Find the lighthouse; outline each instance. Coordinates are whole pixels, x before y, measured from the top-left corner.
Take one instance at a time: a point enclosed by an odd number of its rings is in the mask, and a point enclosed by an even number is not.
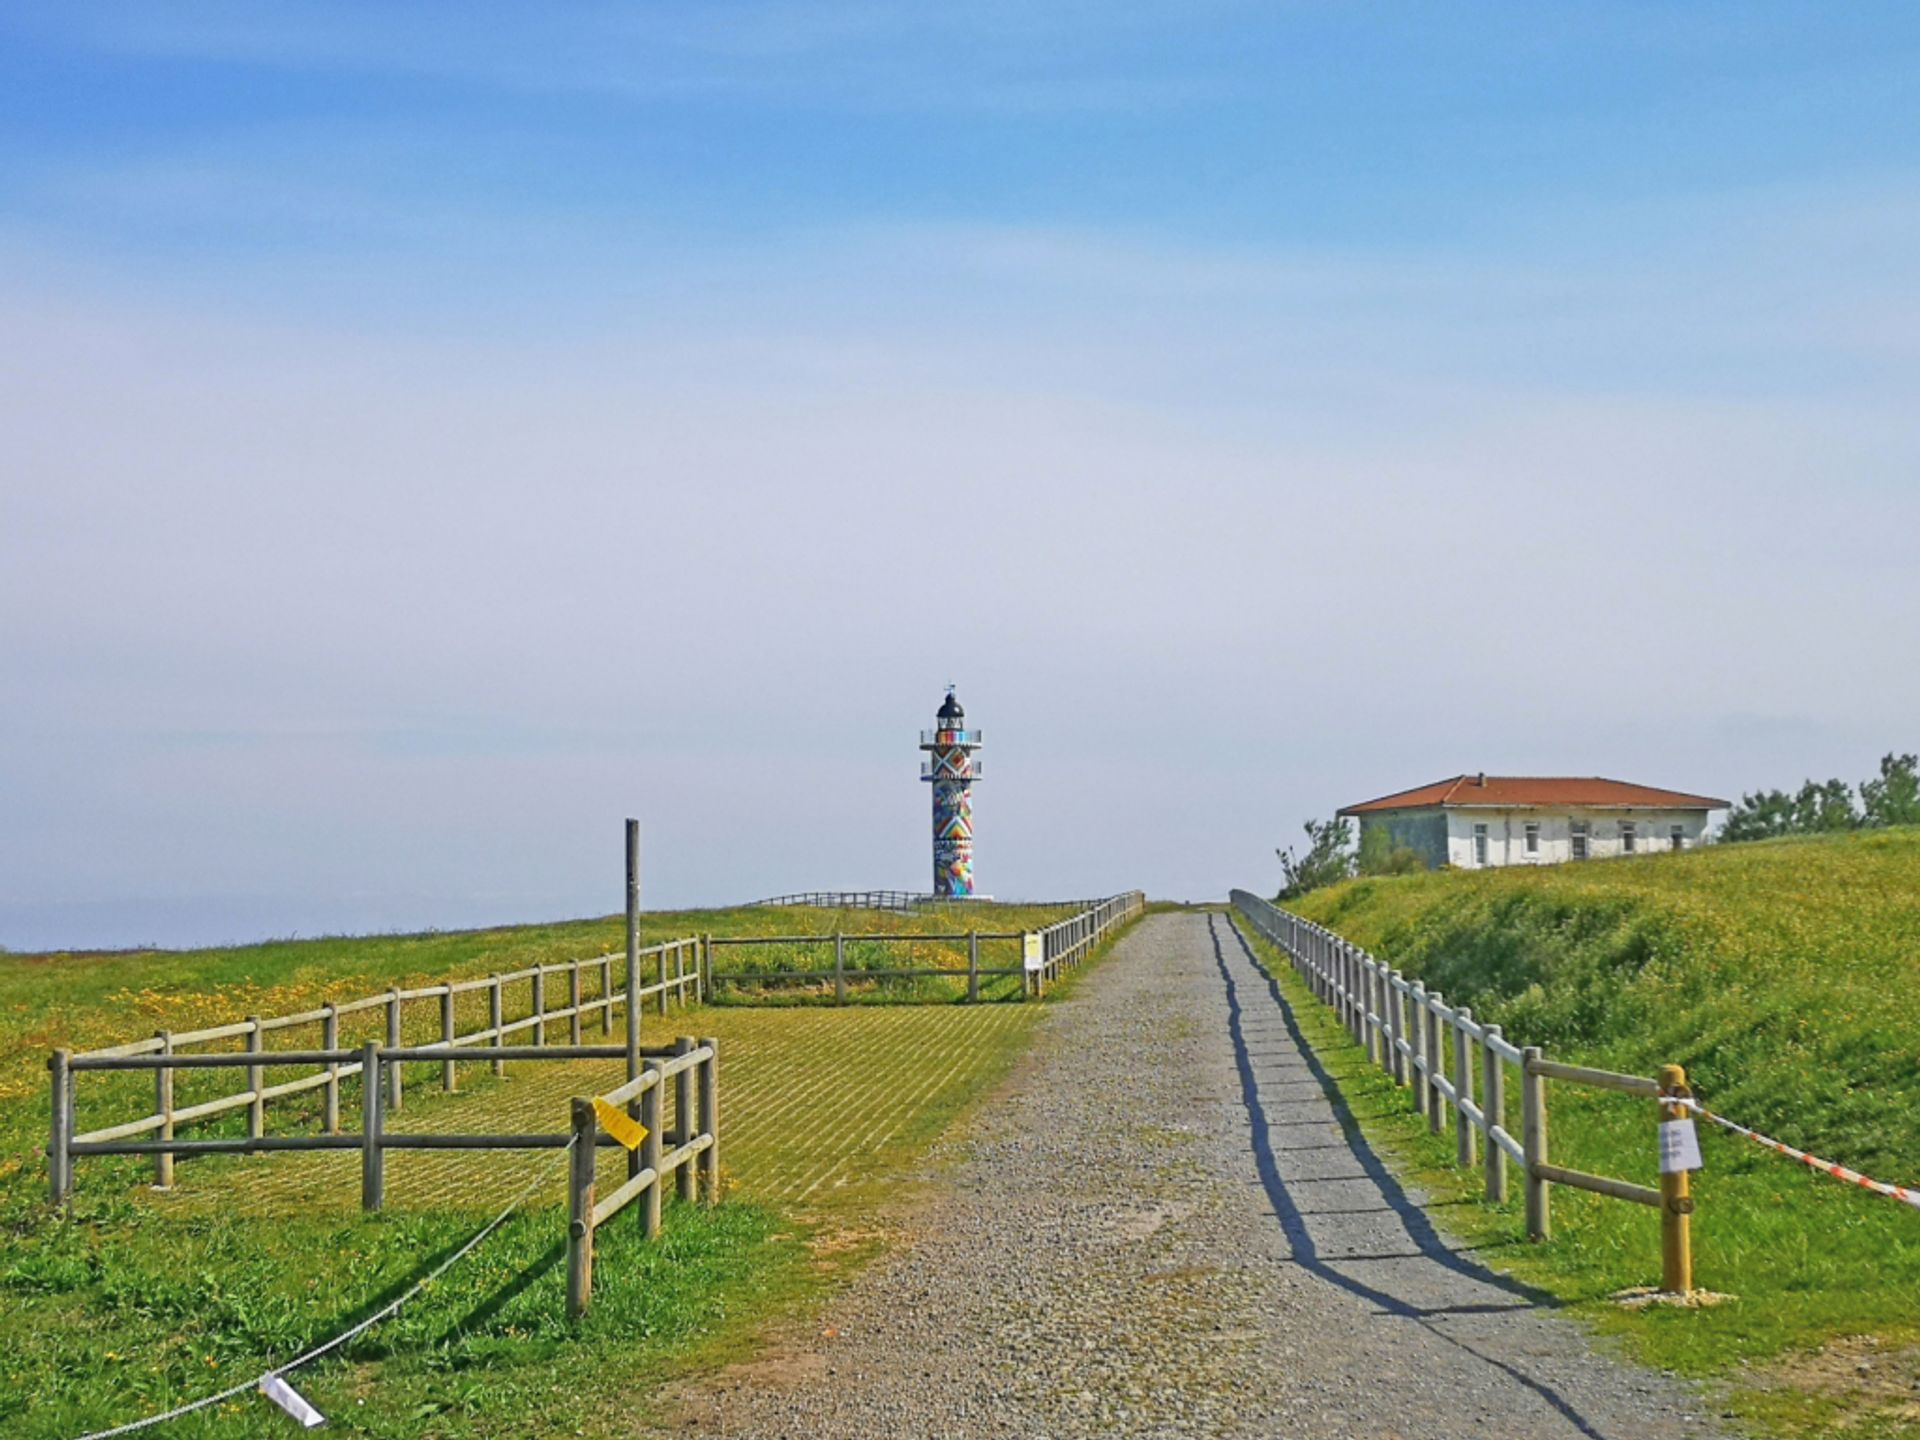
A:
[[[941,898],[969,898],[975,894],[970,788],[982,774],[973,754],[983,743],[982,733],[967,728],[964,710],[950,687],[936,715],[936,728],[921,732],[920,749],[928,755],[922,764],[922,779],[932,785],[934,896]]]

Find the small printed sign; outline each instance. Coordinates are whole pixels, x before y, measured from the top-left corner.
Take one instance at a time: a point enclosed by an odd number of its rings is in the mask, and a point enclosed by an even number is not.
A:
[[[600,1128],[610,1135],[628,1151],[636,1150],[649,1133],[647,1128],[619,1108],[596,1096],[593,1100],[593,1107]]]
[[[1037,972],[1044,968],[1044,936],[1039,932],[1026,932],[1023,937],[1024,947],[1024,967],[1027,972]]]
[[[269,1374],[261,1379],[260,1390],[264,1395],[307,1430],[326,1425],[325,1417],[278,1374]]]
[[[1694,1120],[1684,1118],[1678,1120],[1664,1121],[1659,1124],[1659,1169],[1662,1175],[1696,1170],[1704,1168]]]

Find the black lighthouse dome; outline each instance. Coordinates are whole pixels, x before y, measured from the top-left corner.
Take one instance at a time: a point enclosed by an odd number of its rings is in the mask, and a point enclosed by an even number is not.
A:
[[[943,728],[957,728],[964,721],[965,711],[950,688],[935,717],[941,722]]]

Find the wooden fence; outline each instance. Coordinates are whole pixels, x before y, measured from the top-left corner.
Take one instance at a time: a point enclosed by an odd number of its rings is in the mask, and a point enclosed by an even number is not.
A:
[[[1658,1079],[1548,1061],[1540,1048],[1512,1045],[1498,1025],[1477,1023],[1469,1007],[1448,1005],[1442,993],[1408,978],[1331,931],[1244,891],[1233,890],[1231,903],[1256,931],[1282,951],[1319,1000],[1333,1008],[1351,1037],[1397,1084],[1411,1089],[1414,1109],[1427,1117],[1431,1134],[1444,1134],[1451,1116],[1457,1165],[1484,1169],[1484,1194],[1493,1202],[1507,1199],[1507,1162],[1517,1165],[1524,1187],[1526,1234],[1542,1240],[1551,1234],[1550,1186],[1560,1184],[1660,1210],[1662,1220],[1663,1290],[1681,1296],[1692,1294],[1689,1177],[1684,1169],[1661,1173],[1658,1189],[1558,1165],[1549,1159],[1547,1085],[1552,1080],[1612,1091],[1655,1102],[1657,1123],[1683,1119],[1687,1112],[1667,1099],[1689,1095],[1683,1067],[1664,1066]],[[1520,1082],[1521,1133],[1517,1139],[1508,1127],[1507,1072],[1511,1066]]]
[[[838,909],[909,911],[933,905],[938,898],[931,894],[890,890],[872,890],[848,892],[826,891],[804,892],[767,898],[753,903],[757,907],[789,907],[796,906]]]
[[[764,936],[707,936],[705,942],[709,967],[706,978],[707,993],[716,994],[720,986],[833,984],[835,1005],[847,1004],[849,983],[937,978],[965,979],[967,1000],[979,1001],[981,979],[1023,976],[1022,995],[1036,995],[1064,969],[1077,964],[1112,932],[1144,911],[1144,896],[1138,891],[1084,903],[1082,911],[1040,931],[972,931],[928,934],[832,934]],[[966,969],[925,966],[874,967],[848,964],[848,945],[872,948],[907,947],[931,943],[967,945]],[[772,947],[814,949],[823,961],[813,968],[728,972],[718,967],[714,958],[726,949],[747,950]],[[1018,944],[1017,964],[982,965],[982,944]]]

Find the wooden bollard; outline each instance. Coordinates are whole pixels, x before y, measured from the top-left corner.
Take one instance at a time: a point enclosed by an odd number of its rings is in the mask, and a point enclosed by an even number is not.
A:
[[[678,1071],[674,1077],[674,1105],[675,1115],[673,1137],[676,1148],[690,1142],[697,1135],[693,1097],[694,1067],[689,1066]],[[695,1165],[689,1160],[677,1167],[675,1175],[676,1194],[680,1200],[690,1202],[695,1198]],[[675,1057],[684,1057],[698,1047],[693,1037],[676,1037],[674,1051]]]
[[[591,1304],[594,1238],[593,1218],[597,1143],[597,1122],[591,1099],[576,1097],[570,1103],[572,1146],[569,1161],[569,1202],[566,1305],[569,1318],[577,1319],[585,1313]]]
[[[175,1139],[174,1108],[174,1072],[172,1067],[161,1065],[155,1068],[155,1090],[156,1112],[160,1116],[159,1138],[164,1141]],[[155,1154],[154,1187],[169,1190],[174,1182],[174,1153],[163,1149]],[[172,1056],[173,1048],[170,1032],[163,1030],[156,1033],[162,1056]]]
[[[362,1051],[362,1209],[374,1213],[382,1208],[384,1191],[384,1151],[382,1145],[384,1087],[381,1080],[382,1059],[378,1041],[366,1041]]]
[[[1504,1128],[1504,1063],[1492,1044],[1504,1036],[1500,1025],[1488,1025],[1483,1029],[1488,1041],[1482,1047],[1482,1082],[1481,1105],[1487,1122],[1489,1137],[1484,1149],[1485,1195],[1488,1200],[1497,1203],[1506,1200],[1506,1151],[1490,1137],[1495,1126]]]
[[[719,1123],[717,1037],[700,1038],[700,1045],[711,1052],[708,1059],[702,1064],[698,1098],[698,1122],[700,1133],[711,1136],[711,1143],[699,1158],[704,1170],[704,1199],[709,1206],[717,1205],[721,1199],[719,1162],[720,1150]]]
[[[1539,1047],[1523,1048],[1522,1080],[1523,1148],[1526,1164],[1525,1191],[1526,1229],[1529,1240],[1540,1241],[1550,1237],[1551,1227],[1549,1183],[1539,1174],[1539,1167],[1548,1162],[1548,1132],[1544,1077],[1533,1072],[1533,1064],[1543,1056]]]
[[[1660,1177],[1662,1232],[1663,1291],[1680,1296],[1690,1296],[1693,1291],[1690,1238],[1690,1219],[1693,1207],[1690,1191],[1690,1173],[1682,1168],[1668,1172],[1663,1168]],[[1660,1088],[1663,1096],[1686,1096],[1690,1094],[1684,1068],[1678,1065],[1664,1065],[1660,1072]],[[1662,1099],[1659,1109],[1660,1119],[1665,1122],[1691,1119],[1687,1108]]]

